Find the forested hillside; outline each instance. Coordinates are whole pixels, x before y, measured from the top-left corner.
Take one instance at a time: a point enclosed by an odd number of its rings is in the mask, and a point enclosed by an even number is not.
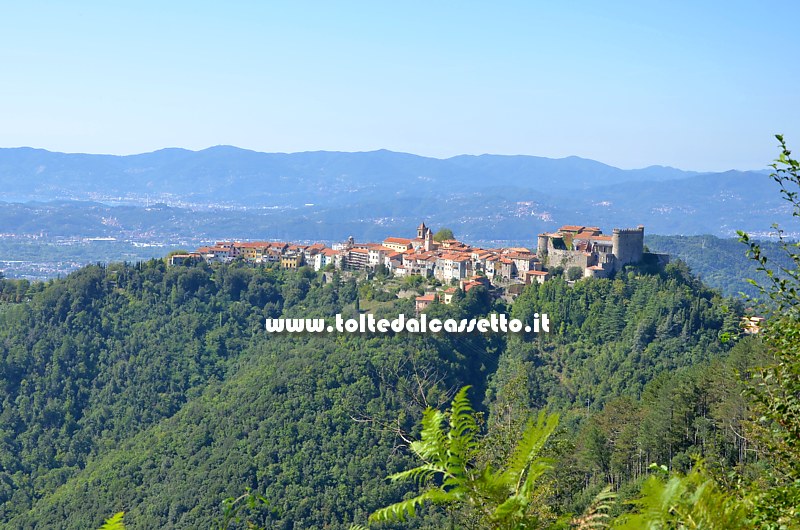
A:
[[[459,387],[470,383],[490,425],[502,425],[510,438],[528,413],[543,406],[565,414],[555,453],[567,472],[557,474],[550,501],[554,514],[580,510],[606,477],[622,484],[638,478],[652,460],[685,468],[696,450],[727,467],[746,460],[726,426],[736,420],[736,394],[717,374],[751,360],[738,345],[739,306],[705,288],[678,262],[657,276],[628,269],[613,280],[584,280],[571,287],[559,280],[528,288],[510,308],[476,287],[452,306],[433,305],[430,315],[462,317],[499,310],[530,321],[533,312],[548,313],[555,329],[539,336],[360,334],[266,335],[264,317],[355,315],[360,305],[387,316],[413,312],[412,301],[398,299],[377,280],[359,286],[353,278],[323,282],[321,275],[305,269],[293,272],[244,265],[171,267],[155,260],[137,265],[89,266],[61,280],[29,285],[4,279],[0,332],[0,437],[0,521],[14,528],[90,528],[115,511],[125,510],[128,528],[205,528],[220,516],[219,501],[249,489],[265,494],[271,504],[256,515],[273,528],[343,528],[401,496],[408,486],[388,483],[384,477],[410,463],[399,434],[414,435],[423,408],[444,405]],[[359,291],[373,301],[357,303]],[[436,515],[424,522],[437,528]]]
[[[747,281],[751,279],[763,285],[767,278],[765,274],[757,270],[758,264],[746,255],[748,247],[736,238],[719,238],[712,235],[683,236],[678,235],[647,235],[646,242],[651,251],[669,254],[673,258],[679,258],[688,264],[693,274],[697,275],[706,285],[718,289],[725,295],[736,297],[743,293],[748,296],[755,297],[759,295],[757,288]],[[792,267],[791,260],[780,251],[779,242],[764,240],[759,243],[775,262],[775,266]]]

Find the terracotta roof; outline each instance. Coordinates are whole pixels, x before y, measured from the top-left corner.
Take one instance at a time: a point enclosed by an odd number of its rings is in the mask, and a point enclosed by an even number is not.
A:
[[[431,302],[435,301],[436,297],[436,293],[429,293],[424,295],[416,297],[416,301],[427,301]]]
[[[464,284],[464,288],[463,288],[465,292],[469,292],[470,289],[477,286],[483,285],[479,282],[469,281],[471,282],[465,282]]]
[[[272,245],[268,242],[237,242],[234,246],[241,248],[266,248]]]
[[[406,245],[411,244],[411,240],[406,238],[392,237],[387,237],[384,241],[384,243],[389,242],[389,243],[406,244]]]
[[[527,275],[541,276],[545,276],[549,275],[549,272],[543,271],[527,271],[526,274]]]
[[[448,260],[453,261],[463,261],[470,260],[471,258],[460,254],[451,252],[452,253],[444,253],[439,256],[439,258]]]

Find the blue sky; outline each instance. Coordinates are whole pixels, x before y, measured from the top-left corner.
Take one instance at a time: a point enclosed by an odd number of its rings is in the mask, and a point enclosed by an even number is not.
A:
[[[261,151],[370,150],[383,148],[437,157],[468,153],[526,154],[553,157],[577,155],[628,168],[660,164],[695,170],[762,169],[777,155],[773,134],[784,133],[790,145],[800,150],[800,77],[798,71],[800,2],[675,1],[669,2],[379,2],[31,2],[6,3],[0,10],[0,147],[29,146],[69,152],[129,154],[176,146],[195,150],[224,143]]]

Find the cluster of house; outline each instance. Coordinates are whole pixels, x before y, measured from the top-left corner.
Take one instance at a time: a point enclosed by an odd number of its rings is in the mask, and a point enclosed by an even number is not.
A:
[[[337,269],[354,271],[375,270],[381,267],[399,277],[414,275],[435,278],[443,283],[460,282],[462,290],[473,282],[490,282],[543,283],[553,271],[579,267],[584,277],[606,277],[627,264],[640,262],[645,255],[643,246],[644,226],[633,229],[614,229],[611,236],[606,236],[596,227],[566,225],[553,233],[539,234],[536,253],[523,247],[486,249],[472,246],[453,239],[436,242],[431,229],[421,222],[414,238],[388,237],[379,243],[358,243],[351,237],[346,242],[327,247],[323,244],[300,245],[282,242],[218,242],[213,246],[202,247],[190,254],[175,254],[170,257],[170,264],[175,265],[194,260],[219,261],[225,262],[239,258],[256,263],[278,263],[285,268],[296,268],[307,265],[319,271],[330,264]],[[665,261],[667,256],[656,255],[658,260]]]
[[[475,276],[479,271],[490,280],[509,280],[542,281],[548,276],[536,254],[525,248],[484,249],[471,246],[456,240],[434,241],[432,230],[423,223],[417,228],[417,238],[388,237],[379,243],[359,243],[350,238],[345,242],[333,245],[331,249],[320,243],[305,245],[282,242],[218,242],[213,246],[202,247],[191,253],[170,255],[170,265],[177,265],[190,261],[227,262],[238,258],[257,263],[276,263],[285,268],[297,268],[304,265],[320,270],[331,264],[338,269],[353,271],[375,270],[382,266],[397,277],[416,275],[435,278],[445,283],[462,280]]]
[[[465,293],[469,292],[472,288],[480,285],[488,289],[492,288],[491,281],[486,276],[476,275],[468,279],[460,279],[458,288],[454,286],[449,287],[445,289],[440,289],[434,292],[427,292],[423,295],[415,297],[415,304],[416,312],[419,313],[433,303],[437,301],[444,304],[450,304],[458,289],[462,290]]]

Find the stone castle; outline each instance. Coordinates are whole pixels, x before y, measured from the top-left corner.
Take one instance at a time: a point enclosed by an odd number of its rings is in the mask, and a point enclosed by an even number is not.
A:
[[[611,235],[604,235],[598,227],[570,225],[565,225],[553,233],[543,233],[538,236],[537,257],[546,264],[549,269],[560,266],[566,270],[572,267],[580,267],[585,277],[607,278],[626,265],[650,261],[661,264],[668,262],[668,256],[644,252],[644,226],[626,229],[614,228]]]

